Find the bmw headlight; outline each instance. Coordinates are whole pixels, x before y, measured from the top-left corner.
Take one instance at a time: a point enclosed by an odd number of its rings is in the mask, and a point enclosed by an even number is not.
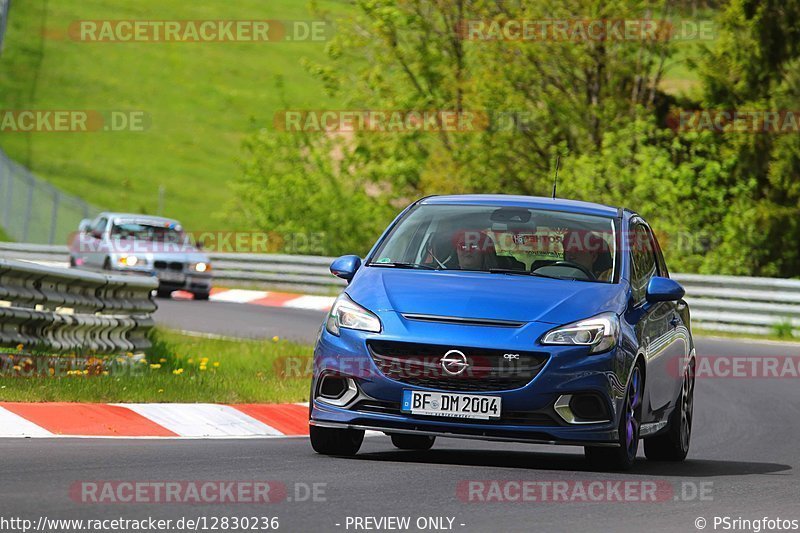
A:
[[[335,301],[328,316],[326,323],[326,328],[329,333],[339,336],[340,332],[340,328],[345,328],[363,331],[374,332],[381,332],[381,326],[380,319],[374,314],[354,302],[343,292]]]
[[[211,264],[204,262],[199,262],[190,264],[190,269],[195,272],[202,273],[207,272],[211,270]]]
[[[118,262],[119,266],[124,267],[134,267],[138,265],[143,264],[145,261],[134,255],[122,255],[118,257]]]
[[[564,345],[587,346],[591,347],[590,353],[598,353],[606,351],[616,346],[619,333],[619,319],[615,313],[604,313],[591,318],[556,328],[545,334],[540,343],[547,345]]]

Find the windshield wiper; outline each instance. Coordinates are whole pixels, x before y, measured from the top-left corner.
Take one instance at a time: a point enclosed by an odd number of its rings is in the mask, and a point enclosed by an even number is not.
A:
[[[555,276],[547,275],[535,272],[530,272],[523,270],[518,270],[502,268],[492,268],[487,271],[493,273],[506,274],[531,276],[551,279],[566,280],[576,280],[576,278],[568,277]]]
[[[506,274],[524,275],[528,276],[533,274],[532,273],[524,270],[519,270],[503,268],[491,268],[487,271],[491,273]]]
[[[390,267],[414,269],[439,270],[432,266],[424,264],[417,263],[403,262],[370,262],[368,266],[386,267]]]

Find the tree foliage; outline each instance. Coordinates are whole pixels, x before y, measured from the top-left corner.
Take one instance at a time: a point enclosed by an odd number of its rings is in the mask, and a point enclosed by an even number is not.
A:
[[[741,109],[793,109],[800,100],[800,31],[795,23],[800,12],[800,0],[734,0],[717,11],[718,39],[703,52],[696,67],[704,87],[697,101],[678,101],[660,90],[665,65],[675,49],[668,40],[614,41],[465,41],[462,21],[674,18],[685,3],[637,1],[356,0],[357,18],[337,21],[337,36],[327,45],[332,64],[306,64],[325,90],[345,101],[349,109],[479,111],[489,116],[488,126],[476,132],[394,132],[357,131],[349,135],[278,132],[266,129],[248,142],[246,170],[236,185],[240,194],[234,213],[267,230],[329,231],[325,253],[363,252],[403,205],[423,195],[478,192],[549,195],[555,155],[562,156],[560,195],[635,208],[659,229],[673,270],[742,274],[794,276],[800,274],[796,248],[785,249],[799,239],[800,148],[799,135],[686,133],[667,128],[667,115],[676,108]]]

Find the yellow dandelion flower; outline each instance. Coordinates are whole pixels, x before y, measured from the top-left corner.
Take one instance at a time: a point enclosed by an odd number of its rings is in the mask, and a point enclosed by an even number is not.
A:
[[[215,367],[219,367],[220,366],[220,362],[216,361],[211,364]]]
[[[176,369],[171,372],[175,375],[179,375],[183,373],[185,369],[181,368],[180,369]]]
[[[190,358],[186,361],[190,364],[192,364],[194,362],[193,358]]]
[[[207,368],[205,365],[200,365],[199,369],[200,371],[204,371],[208,369]]]
[[[275,335],[277,336],[273,336],[272,339],[273,342],[278,342],[280,340],[279,336]]]
[[[208,362],[209,358],[208,357],[204,357],[200,359],[200,363],[202,364],[206,364]]]
[[[167,361],[167,359],[165,358],[160,358],[159,361],[161,363],[166,363]]]
[[[153,369],[159,369],[161,368],[161,364],[150,364],[150,368]]]

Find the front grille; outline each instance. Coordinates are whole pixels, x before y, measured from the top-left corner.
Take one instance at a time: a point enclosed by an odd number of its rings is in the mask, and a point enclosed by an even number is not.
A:
[[[169,262],[161,260],[154,261],[154,267],[158,270],[170,270],[178,272],[183,272],[184,264],[180,262]]]
[[[513,424],[537,426],[558,426],[559,424],[554,418],[546,413],[533,411],[503,411],[499,419],[484,420],[480,419],[458,418],[457,422],[462,423],[499,424]],[[401,404],[398,402],[393,402],[369,399],[365,399],[357,403],[351,410],[362,412],[397,415],[402,414],[401,409]],[[414,415],[415,418],[435,420],[441,420],[448,417],[438,417],[418,415]]]
[[[383,374],[389,378],[411,385],[449,391],[474,392],[500,391],[523,387],[538,375],[548,358],[548,354],[533,352],[522,352],[514,350],[499,350],[390,341],[369,341],[368,345],[372,359]],[[442,365],[442,358],[453,349],[464,354],[467,365],[464,371],[456,375],[449,374]],[[519,357],[512,359],[506,359],[505,354],[513,354]]]

